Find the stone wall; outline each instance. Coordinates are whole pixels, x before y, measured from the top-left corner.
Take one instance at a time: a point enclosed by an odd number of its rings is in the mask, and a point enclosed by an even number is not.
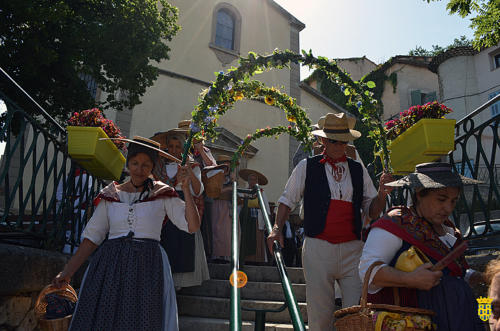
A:
[[[34,306],[39,293],[45,286],[49,284],[55,275],[60,272],[70,257],[60,253],[25,247],[5,244],[0,244],[0,331],[24,331],[37,330],[37,320],[34,313]],[[79,285],[84,268],[82,267],[71,283],[74,287]]]

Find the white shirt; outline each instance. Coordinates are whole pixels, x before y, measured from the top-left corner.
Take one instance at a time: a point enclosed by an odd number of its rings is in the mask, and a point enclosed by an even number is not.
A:
[[[392,260],[397,252],[403,246],[403,240],[395,235],[381,228],[376,227],[371,229],[363,250],[359,266],[359,271],[360,279],[363,281],[366,272],[370,265],[377,261],[385,262],[383,264],[375,267],[372,271],[369,282],[368,292],[372,294],[376,293],[382,289],[382,287],[378,287],[372,284],[372,280],[379,269],[389,264]],[[439,237],[442,242],[449,248],[453,247],[457,239],[454,235],[454,230],[450,227],[443,225],[443,229],[447,232],[445,235]],[[468,269],[467,272],[466,281],[470,276],[472,269]]]
[[[286,205],[292,210],[298,205],[303,196],[305,185],[307,163],[307,159],[302,159],[298,164],[293,171],[286,185],[282,196],[278,199],[278,203],[282,203]],[[339,182],[335,180],[332,173],[332,167],[329,163],[325,163],[325,171],[329,186],[331,195],[331,199],[347,201],[348,202],[352,202],[353,187],[349,169],[347,162],[340,162],[337,164],[345,169]],[[363,192],[362,209],[364,214],[368,214],[371,201],[377,196],[377,192],[366,169],[362,163],[361,164],[363,171]]]
[[[188,232],[188,226],[185,216],[185,203],[179,197],[167,198],[161,198],[150,201],[131,204],[138,197],[135,193],[131,193],[120,191],[118,193],[121,202],[113,202],[101,200],[84,230],[82,238],[87,238],[95,244],[100,245],[109,232],[109,239],[119,238],[127,235],[132,230],[135,238],[145,238],[159,240],[163,221],[167,214],[169,219],[177,227],[181,230]],[[133,221],[129,224],[129,218]]]
[[[200,190],[199,194],[195,194],[193,190],[192,183],[190,186],[190,190],[192,195],[198,197],[203,193],[204,189],[203,183],[201,177],[201,170],[199,166],[194,166],[192,170],[196,178],[199,180],[200,184]],[[176,176],[179,166],[178,164],[174,162],[170,162],[165,165],[166,169],[167,175],[169,178],[173,178]],[[181,191],[182,189],[182,183],[179,182],[175,187],[176,190]]]

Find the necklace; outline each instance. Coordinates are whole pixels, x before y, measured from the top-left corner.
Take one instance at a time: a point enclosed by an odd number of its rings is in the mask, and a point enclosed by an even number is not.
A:
[[[144,182],[139,185],[135,185],[132,180],[133,179],[130,179],[130,183],[133,185],[136,190],[144,186]]]

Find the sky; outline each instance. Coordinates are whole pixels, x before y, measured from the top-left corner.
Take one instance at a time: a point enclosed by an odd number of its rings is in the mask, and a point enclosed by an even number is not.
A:
[[[428,49],[433,45],[447,46],[452,43],[454,39],[464,35],[472,40],[473,32],[470,26],[469,18],[462,18],[457,15],[449,15],[446,9],[447,0],[428,3],[423,0],[274,0],[307,26],[300,32],[300,47],[307,50],[312,49],[314,55],[319,55],[334,58],[360,57],[364,55],[377,64],[383,63],[393,56],[406,54],[418,45]],[[301,79],[306,78],[307,69],[302,70]]]

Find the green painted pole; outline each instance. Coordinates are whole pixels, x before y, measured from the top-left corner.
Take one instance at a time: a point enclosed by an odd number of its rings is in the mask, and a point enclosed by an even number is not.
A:
[[[292,286],[288,278],[284,263],[280,244],[276,241],[274,241],[273,246],[273,251],[282,283],[282,287],[284,292],[285,298],[293,325],[295,331],[299,330],[302,331],[306,331],[305,326],[300,312],[298,308],[297,302],[294,296]],[[260,190],[260,186],[257,184],[256,186],[259,203],[268,233],[271,233],[272,227],[265,207],[263,198]]]
[[[181,165],[183,166],[186,164],[187,160],[187,159],[192,142],[193,138],[193,134],[191,130],[190,133],[184,145],[184,150],[182,156],[182,160]]]
[[[238,244],[239,240],[238,231],[237,202],[237,183],[235,180],[233,183],[232,208],[233,206],[232,228],[231,249],[232,281],[230,305],[230,309],[231,313],[230,318],[230,331],[240,331],[242,326],[241,314],[240,299],[240,289],[238,286],[237,275],[239,267],[239,248]]]

